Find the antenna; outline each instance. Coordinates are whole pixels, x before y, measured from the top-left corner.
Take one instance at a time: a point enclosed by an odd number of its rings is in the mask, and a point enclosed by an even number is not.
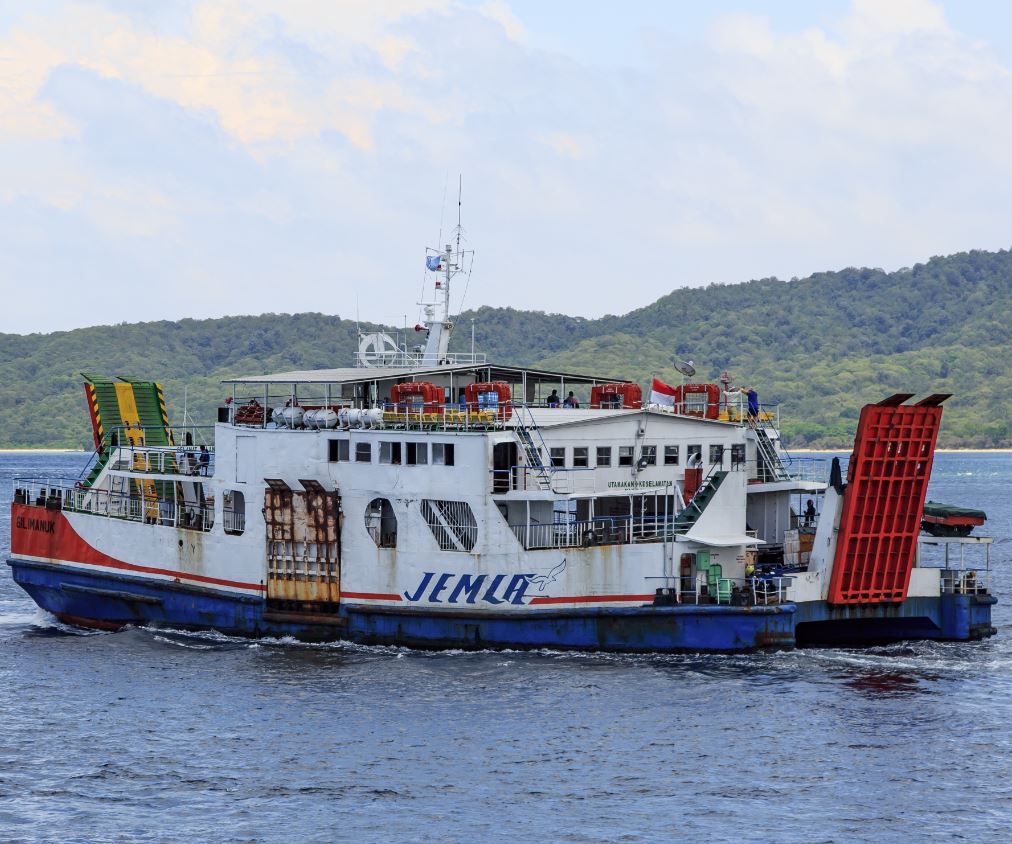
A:
[[[423,296],[419,304],[424,315],[419,324],[427,330],[426,342],[422,357],[425,362],[440,365],[452,359],[448,352],[448,345],[455,321],[451,314],[451,283],[455,277],[463,273],[467,275],[464,293],[466,297],[473,264],[473,250],[465,250],[466,243],[462,222],[462,173],[458,173],[457,223],[454,231],[443,240],[441,235],[438,248],[427,247],[426,270],[436,274],[434,281],[434,289],[431,300],[427,301],[424,292],[427,285],[423,283]],[[466,262],[470,257],[470,267]]]
[[[461,218],[462,190],[462,174],[458,174],[458,220],[456,232],[456,242],[458,257],[460,253]]]

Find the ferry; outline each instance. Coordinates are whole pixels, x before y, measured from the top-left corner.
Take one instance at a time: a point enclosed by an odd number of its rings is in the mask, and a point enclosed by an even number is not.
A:
[[[70,625],[114,631],[130,625],[217,631],[232,635],[432,648],[730,652],[814,645],[865,645],[910,639],[977,640],[991,636],[990,537],[972,535],[982,519],[956,519],[958,529],[922,533],[922,525],[939,523],[925,501],[945,395],[891,395],[862,409],[850,460],[797,459],[786,450],[780,437],[780,410],[722,375],[717,384],[693,381],[694,367],[681,362],[681,384],[655,382],[645,400],[641,386],[624,379],[498,364],[473,351],[451,353],[451,285],[468,263],[458,243],[427,252],[428,292],[414,344],[381,332],[363,332],[353,367],[230,377],[215,425],[171,424],[158,382],[84,375],[96,451],[80,478],[15,478],[9,564],[15,581],[43,608]]]

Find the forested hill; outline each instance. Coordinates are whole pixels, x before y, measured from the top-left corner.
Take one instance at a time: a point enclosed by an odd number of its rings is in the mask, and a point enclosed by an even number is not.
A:
[[[675,382],[671,355],[694,359],[701,379],[712,380],[724,368],[740,383],[754,382],[762,400],[784,403],[784,434],[790,446],[849,446],[860,406],[895,392],[952,392],[944,414],[941,444],[949,446],[1012,447],[1012,251],[961,253],[888,274],[875,269],[848,269],[786,282],[770,278],[740,284],[676,290],[649,306],[624,315],[591,320],[521,310],[484,308],[462,314],[455,346],[470,348],[470,318],[476,319],[477,346],[493,360],[631,378],[648,385],[652,375]],[[95,327],[44,335],[0,335],[0,446],[86,447],[91,437],[79,372],[84,371],[155,379],[164,383],[173,419],[181,418],[184,384],[191,415],[209,419],[225,392],[218,380],[229,375],[351,365],[356,345],[356,323],[321,314],[269,315]]]

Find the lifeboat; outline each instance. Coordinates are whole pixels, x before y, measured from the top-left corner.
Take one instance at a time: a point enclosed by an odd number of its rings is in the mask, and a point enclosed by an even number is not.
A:
[[[442,413],[443,407],[444,392],[442,388],[430,382],[417,381],[395,384],[391,389],[390,402],[393,406],[392,410],[396,414],[419,413],[425,418],[433,418]]]
[[[510,386],[504,382],[478,382],[465,386],[465,400],[469,414],[482,413],[490,413],[503,420],[510,418],[512,411]]]
[[[638,384],[630,383],[608,383],[592,387],[590,408],[640,408],[642,404],[642,390]]]
[[[720,389],[717,384],[685,384],[675,388],[674,393],[675,412],[679,414],[715,420],[719,418],[720,410]]]

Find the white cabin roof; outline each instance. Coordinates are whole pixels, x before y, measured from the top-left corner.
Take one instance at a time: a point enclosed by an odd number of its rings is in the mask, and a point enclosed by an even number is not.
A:
[[[526,375],[528,382],[543,383],[567,383],[588,385],[610,383],[630,383],[627,379],[566,373],[487,363],[446,365],[435,367],[352,367],[310,370],[298,370],[269,374],[228,378],[221,381],[227,384],[292,384],[296,383],[319,384],[357,384],[408,378],[418,380],[433,376],[463,373],[473,373],[488,381],[505,381],[518,382]]]

